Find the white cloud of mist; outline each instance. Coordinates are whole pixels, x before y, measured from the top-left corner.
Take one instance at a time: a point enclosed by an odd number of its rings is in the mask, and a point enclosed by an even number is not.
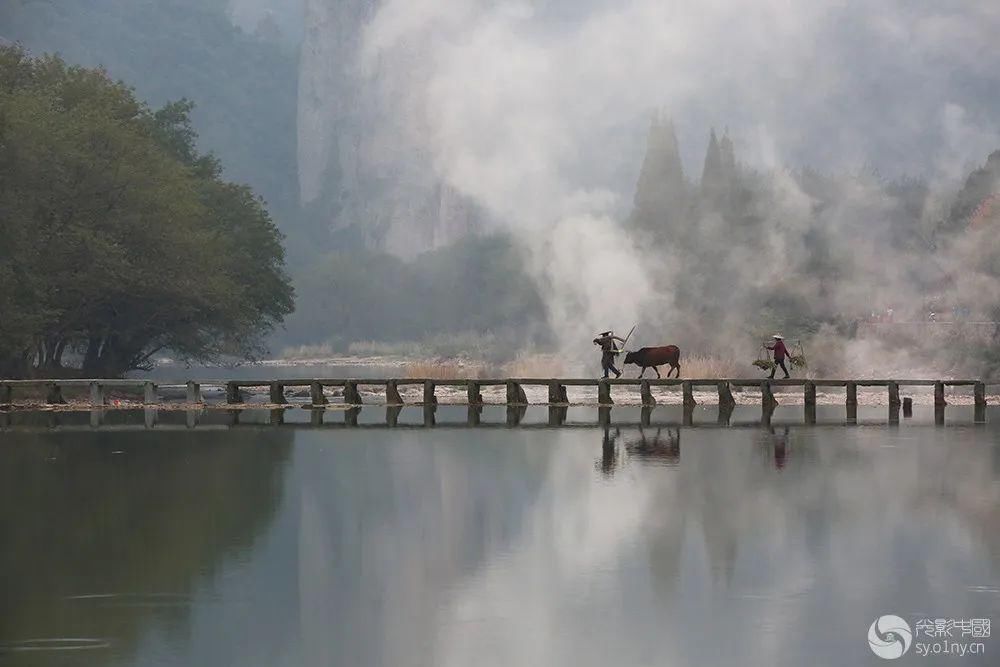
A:
[[[393,160],[429,160],[437,177],[476,201],[512,231],[532,253],[531,267],[548,301],[551,323],[573,349],[598,329],[628,326],[651,307],[669,311],[672,256],[637,249],[621,230],[619,220],[629,209],[649,110],[662,107],[676,119],[689,179],[697,180],[708,126],[731,126],[740,158],[757,167],[774,170],[812,160],[820,169],[853,169],[875,163],[886,173],[919,173],[938,183],[953,182],[1000,143],[996,124],[988,115],[990,90],[968,90],[968,81],[996,80],[995,34],[1000,34],[1000,9],[973,2],[938,3],[891,0],[874,5],[858,0],[800,3],[787,0],[586,0],[582,1],[388,0],[378,5],[362,36],[358,65],[382,91],[383,117],[376,119]],[[731,296],[737,305],[744,284],[762,284],[781,276],[785,258],[803,253],[802,240],[787,232],[807,214],[812,202],[789,177],[777,189],[765,257],[746,257],[734,246],[731,260],[750,262]],[[869,227],[882,214],[877,196],[860,188],[841,208],[824,214],[842,227],[849,246],[851,229]],[[882,267],[891,292],[904,283],[874,245],[844,249],[867,267]],[[850,305],[872,286],[847,283],[832,298]],[[800,289],[812,295],[817,289],[805,280]]]

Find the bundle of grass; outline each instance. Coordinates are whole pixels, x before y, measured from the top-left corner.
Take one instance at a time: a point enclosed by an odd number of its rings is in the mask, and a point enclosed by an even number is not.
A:
[[[773,371],[776,367],[775,363],[769,359],[758,359],[753,362],[753,365],[763,370],[768,372]]]

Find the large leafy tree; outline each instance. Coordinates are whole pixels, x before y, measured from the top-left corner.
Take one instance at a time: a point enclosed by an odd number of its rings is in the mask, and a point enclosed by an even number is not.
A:
[[[0,364],[5,375],[61,371],[71,359],[86,374],[118,374],[148,365],[153,354],[165,349],[183,358],[206,360],[226,355],[252,356],[261,350],[261,339],[292,310],[292,291],[284,272],[281,239],[261,201],[248,188],[222,181],[218,161],[197,152],[187,102],[170,104],[155,113],[144,106],[125,83],[111,81],[104,71],[70,66],[56,56],[33,58],[17,47],[0,47],[0,234],[6,240],[0,253],[0,275],[6,288],[0,294]]]

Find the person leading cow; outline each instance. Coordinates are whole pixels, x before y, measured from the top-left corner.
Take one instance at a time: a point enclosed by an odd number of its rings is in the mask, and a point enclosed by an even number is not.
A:
[[[614,357],[620,354],[621,350],[615,345],[616,340],[624,345],[626,341],[620,337],[613,334],[613,331],[607,331],[602,333],[593,340],[593,344],[599,346],[602,351],[601,362],[605,380],[609,378],[609,372],[615,373],[616,378],[621,377],[621,371],[615,368],[614,363]]]

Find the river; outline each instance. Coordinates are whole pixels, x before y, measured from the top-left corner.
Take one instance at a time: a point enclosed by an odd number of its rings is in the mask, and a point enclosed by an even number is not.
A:
[[[532,408],[520,427],[506,428],[500,408],[488,409],[483,427],[464,427],[465,409],[442,405],[437,428],[423,428],[417,411],[394,429],[383,427],[384,411],[367,407],[353,429],[328,414],[331,427],[310,428],[296,408],[282,426],[260,425],[252,415],[231,427],[209,419],[187,429],[182,418],[150,428],[126,419],[96,429],[65,414],[54,429],[50,417],[24,420],[0,433],[0,665],[462,666],[475,665],[880,665],[868,642],[870,625],[881,615],[898,615],[914,629],[925,620],[1000,620],[1000,413],[991,407],[992,426],[954,421],[935,427],[931,410],[895,426],[884,423],[883,410],[861,411],[858,425],[846,425],[832,412],[811,428],[794,423],[799,411],[777,412],[770,426],[753,425],[754,410],[739,407],[730,427],[714,427],[710,415],[685,428],[669,405],[658,409],[650,427],[636,427],[629,408],[615,408],[617,425],[599,426],[594,409],[574,411],[564,428],[545,428],[544,410]],[[978,638],[986,654],[921,657],[916,635],[902,664],[995,665],[1000,658],[1000,639]]]

